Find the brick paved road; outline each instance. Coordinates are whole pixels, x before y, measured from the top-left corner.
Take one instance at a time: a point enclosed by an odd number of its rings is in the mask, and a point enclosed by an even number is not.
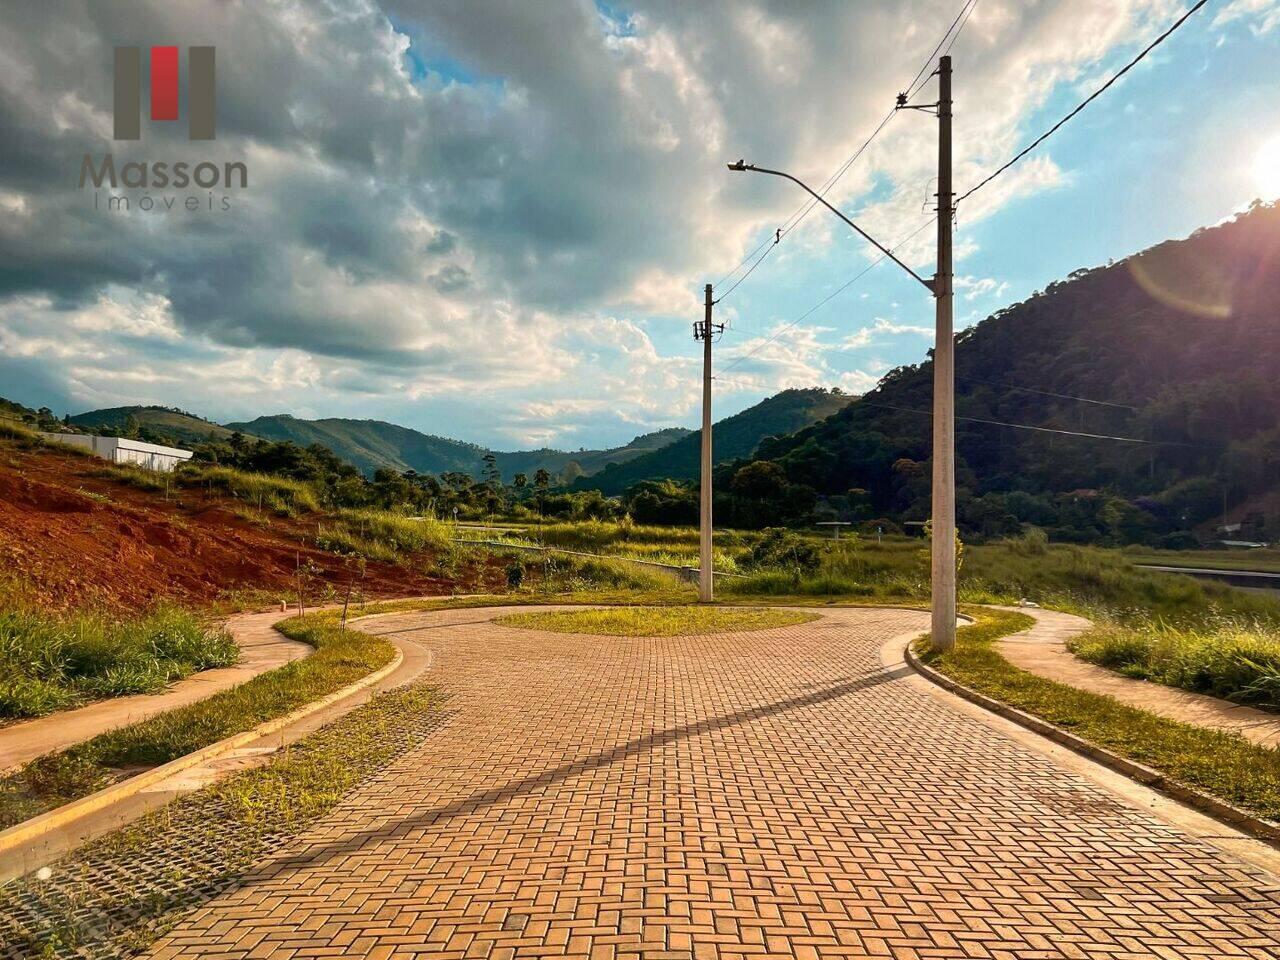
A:
[[[436,735],[349,798],[285,857],[266,863],[245,887],[202,908],[157,947],[157,956],[246,957],[394,956],[506,958],[516,956],[1034,958],[1067,957],[1267,957],[1280,955],[1280,881],[1141,811],[883,667],[877,652],[886,640],[926,628],[926,615],[907,611],[833,610],[813,624],[764,632],[655,640],[543,634],[487,625],[492,610],[382,617],[374,629],[415,638],[431,648],[454,714]]]

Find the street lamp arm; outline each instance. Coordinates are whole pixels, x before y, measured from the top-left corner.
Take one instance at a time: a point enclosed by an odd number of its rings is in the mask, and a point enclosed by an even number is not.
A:
[[[893,252],[881,244],[818,193],[802,181],[786,172],[764,168],[740,161],[728,164],[728,169],[738,172],[750,171],[777,176],[790,180],[798,185],[826,207],[885,255],[908,273],[932,293],[936,293],[933,281],[924,278],[893,254]]]

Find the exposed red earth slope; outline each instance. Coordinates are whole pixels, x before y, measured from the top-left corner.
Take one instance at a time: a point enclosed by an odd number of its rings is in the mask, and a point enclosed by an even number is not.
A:
[[[234,514],[227,499],[191,489],[178,489],[169,501],[157,493],[138,490],[94,474],[105,466],[104,461],[46,450],[31,451],[0,443],[0,578],[16,581],[23,594],[41,606],[57,608],[100,606],[117,609],[138,609],[166,599],[204,608],[238,590],[268,590],[294,601],[298,561],[314,563],[320,580],[344,590],[352,570],[342,557],[313,547],[316,517],[305,521],[278,520],[261,527]],[[449,593],[455,583],[425,573],[423,559],[402,565],[369,562],[364,582],[366,596],[393,596]],[[481,570],[485,580],[501,578],[501,570]],[[318,600],[324,583],[315,583],[308,591]]]

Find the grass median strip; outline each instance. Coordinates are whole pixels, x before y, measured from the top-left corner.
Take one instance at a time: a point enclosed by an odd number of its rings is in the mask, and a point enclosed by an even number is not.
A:
[[[493,621],[503,626],[567,633],[638,637],[665,637],[759,630],[800,624],[817,620],[819,615],[781,608],[738,608],[665,606],[661,607],[618,607],[603,609],[510,614]]]
[[[1124,757],[1153,768],[1178,781],[1270,819],[1280,819],[1280,751],[1257,746],[1241,737],[1169,720],[1101,696],[1033,675],[1010,664],[993,645],[997,639],[1026,629],[1034,622],[1023,614],[975,608],[965,610],[978,618],[976,624],[960,629],[956,649],[943,655],[927,652],[927,642],[920,643],[922,661],[962,684],[1056,725]]]
[[[41,757],[0,780],[0,828],[5,828],[89,794],[142,769],[157,766],[289,712],[336,691],[392,661],[395,649],[385,640],[353,630],[342,631],[330,613],[291,618],[278,626],[285,635],[312,645],[317,652],[200,701],[100,735],[68,749]]]
[[[353,789],[417,745],[447,717],[438,692],[424,684],[413,684],[380,695],[284,750],[264,766],[237,775],[189,795],[51,864],[46,878],[30,876],[0,888],[0,956],[119,958],[142,953],[189,911],[238,886],[256,867],[336,806]]]

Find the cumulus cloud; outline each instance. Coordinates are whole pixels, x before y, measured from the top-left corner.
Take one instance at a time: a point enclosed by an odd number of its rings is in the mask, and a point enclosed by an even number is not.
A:
[[[655,331],[679,329],[698,316],[701,278],[726,270],[796,207],[796,193],[760,177],[727,175],[722,162],[742,155],[820,182],[850,154],[927,54],[956,6],[952,0],[692,4],[670,0],[638,0],[622,12],[582,0],[518,4],[493,0],[234,0],[218,4],[68,0],[0,8],[0,344],[10,382],[48,383],[35,364],[52,364],[76,404],[143,401],[180,404],[225,417],[275,408],[336,414],[395,408],[413,425],[430,427],[444,410],[475,426],[474,438],[537,442],[588,436],[607,441],[690,416],[697,402],[696,366],[691,357],[663,355]],[[957,185],[971,183],[1020,143],[1023,121],[1062,83],[1073,83],[1168,12],[1168,0],[1080,0],[1032,5],[990,0],[979,7],[959,45]],[[146,123],[139,144],[111,141],[112,46],[157,43],[214,44],[218,60],[218,138],[208,143],[187,142],[184,124]],[[240,160],[250,168],[249,188],[230,191],[230,210],[106,213],[74,186],[84,153],[118,158]],[[934,125],[915,114],[899,117],[830,195],[890,243],[918,220],[932,177]],[[865,386],[869,374],[831,369],[812,330],[796,329],[763,348],[738,376],[742,392],[822,382]],[[1059,186],[1067,177],[1045,153],[962,207],[962,223],[981,219],[1019,196]],[[830,222],[812,216],[788,243],[783,258],[832,243]],[[1218,16],[1269,23],[1263,3],[1237,0]],[[901,251],[918,266],[929,263],[929,232]]]

